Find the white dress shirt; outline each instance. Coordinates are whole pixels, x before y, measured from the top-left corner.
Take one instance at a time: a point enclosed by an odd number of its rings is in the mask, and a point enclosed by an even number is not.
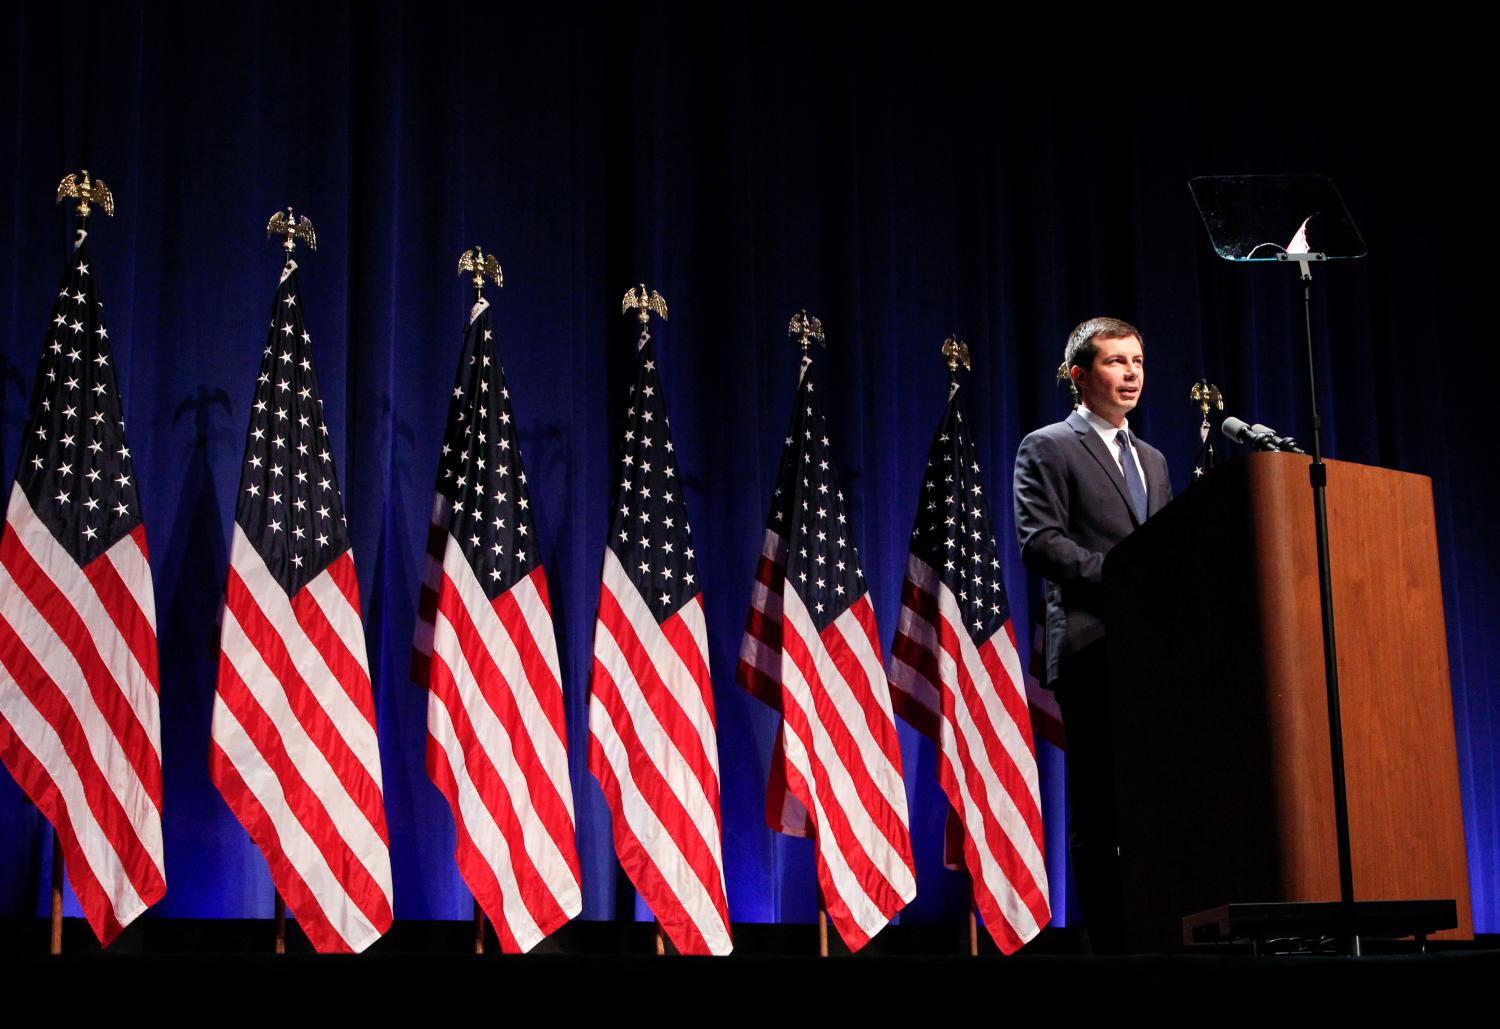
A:
[[[1103,438],[1107,449],[1120,469],[1123,477],[1122,451],[1115,440],[1122,430],[1128,432],[1128,418],[1120,428],[1113,425],[1103,418],[1089,410],[1086,406],[1080,404],[1078,409],[1093,428]],[[1149,496],[1149,483],[1145,474],[1131,437],[1127,436],[1127,446],[1142,483],[1147,488]]]

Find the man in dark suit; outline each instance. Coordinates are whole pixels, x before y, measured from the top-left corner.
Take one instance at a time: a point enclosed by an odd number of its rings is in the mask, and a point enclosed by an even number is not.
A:
[[[1046,646],[1046,685],[1055,691],[1067,734],[1070,808],[1069,845],[1086,923],[1096,952],[1117,952],[1123,943],[1101,583],[1104,555],[1172,497],[1164,455],[1133,436],[1126,417],[1138,404],[1145,379],[1143,348],[1139,331],[1119,319],[1100,317],[1083,322],[1069,335],[1063,367],[1081,404],[1066,420],[1039,429],[1022,440],[1013,477],[1018,539],[1025,567],[1047,579]]]

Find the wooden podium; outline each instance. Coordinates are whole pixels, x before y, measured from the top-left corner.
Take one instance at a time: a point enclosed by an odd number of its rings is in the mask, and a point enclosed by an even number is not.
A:
[[[1334,901],[1339,893],[1318,583],[1308,457],[1257,453],[1211,471],[1110,553],[1105,568],[1123,886],[1129,949],[1158,950],[1182,944],[1184,916],[1230,902]],[[1357,901],[1452,897],[1457,903],[1459,928],[1445,937],[1472,937],[1470,899],[1430,480],[1426,477],[1341,462],[1328,462],[1328,516],[1354,882]]]

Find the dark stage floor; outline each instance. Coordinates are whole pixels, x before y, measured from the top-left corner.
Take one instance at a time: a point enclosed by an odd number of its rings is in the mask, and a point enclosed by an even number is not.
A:
[[[453,922],[401,922],[363,956],[317,956],[292,929],[287,955],[272,955],[270,921],[141,919],[107,952],[101,953],[83,923],[67,921],[63,956],[47,956],[44,920],[0,923],[0,972],[26,993],[37,989],[66,1002],[117,1004],[123,996],[170,998],[167,1008],[201,999],[242,1004],[247,1012],[261,1004],[344,998],[360,1007],[409,1001],[415,992],[452,1009],[504,1015],[496,1006],[527,998],[578,1012],[640,1008],[653,996],[672,997],[672,1021],[690,1018],[682,1003],[701,1000],[734,1015],[750,1010],[809,1013],[839,1006],[889,1013],[934,1004],[975,1003],[986,1009],[1057,1016],[1080,1007],[1155,1010],[1185,1020],[1219,1020],[1252,1013],[1282,1014],[1349,1002],[1367,1009],[1416,1002],[1441,1005],[1463,997],[1491,997],[1500,974],[1500,940],[1435,944],[1424,955],[1407,942],[1373,942],[1362,959],[1316,954],[1260,957],[1232,949],[1111,957],[1081,955],[1076,933],[1051,929],[1018,956],[966,956],[967,934],[961,930],[893,926],[857,956],[817,957],[814,926],[736,925],[737,954],[727,959],[657,957],[650,924],[577,922],[526,956],[472,953],[472,925]]]

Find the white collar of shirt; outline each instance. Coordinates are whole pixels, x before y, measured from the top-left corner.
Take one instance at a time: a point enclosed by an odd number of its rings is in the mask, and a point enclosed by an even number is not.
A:
[[[1129,427],[1127,419],[1118,427],[1091,411],[1081,403],[1078,410],[1094,430],[1104,441],[1108,450],[1123,474],[1122,454],[1116,440],[1118,435],[1122,430],[1127,432],[1127,440]],[[1147,481],[1132,439],[1129,448],[1142,482]]]

